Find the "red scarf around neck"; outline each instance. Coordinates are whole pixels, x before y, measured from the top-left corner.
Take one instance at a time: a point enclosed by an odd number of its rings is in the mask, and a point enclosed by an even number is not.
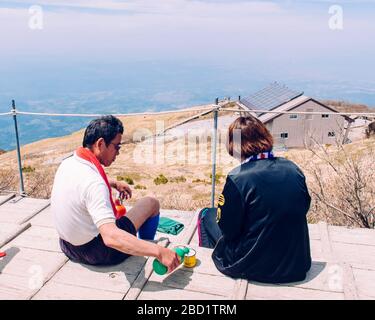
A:
[[[108,180],[107,176],[102,166],[94,154],[88,149],[81,147],[79,147],[76,151],[76,155],[81,158],[91,163],[96,167],[107,186],[109,191],[109,197],[112,208],[116,219],[119,219],[120,217],[117,210],[114,202],[112,198],[112,194],[111,187]]]

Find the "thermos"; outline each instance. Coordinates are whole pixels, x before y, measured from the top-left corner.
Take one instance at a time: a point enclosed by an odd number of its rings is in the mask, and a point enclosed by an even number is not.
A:
[[[162,275],[166,274],[168,270],[168,268],[159,261],[160,260],[154,259],[153,264],[153,269],[157,274]],[[179,257],[180,263],[180,264],[183,263],[185,256],[185,255],[189,253],[189,248],[185,247],[177,247],[173,249]]]

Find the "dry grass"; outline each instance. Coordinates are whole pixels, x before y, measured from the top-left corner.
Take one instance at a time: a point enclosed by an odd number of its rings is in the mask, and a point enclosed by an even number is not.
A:
[[[323,220],[332,225],[341,225],[353,227],[375,228],[375,168],[374,164],[375,154],[375,141],[367,140],[354,144],[344,146],[339,144],[335,147],[317,146],[299,154],[298,157],[289,156],[299,165],[306,175],[308,185],[312,199],[312,203],[309,215],[309,221],[313,223]]]
[[[0,172],[0,193],[2,193],[7,192],[12,190],[16,190],[16,184],[18,179],[16,177],[16,173],[14,170],[10,169],[1,169]]]

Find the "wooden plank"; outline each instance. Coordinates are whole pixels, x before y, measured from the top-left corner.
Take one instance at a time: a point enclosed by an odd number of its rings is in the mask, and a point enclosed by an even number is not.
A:
[[[182,267],[184,270],[196,273],[211,275],[218,276],[223,276],[223,274],[217,270],[216,266],[214,264],[212,259],[212,255],[213,249],[206,248],[189,245],[188,247],[190,247],[196,250],[196,255],[197,263],[195,267],[193,268],[187,268],[183,266]],[[173,245],[170,246],[173,247]]]
[[[95,289],[69,285],[65,284],[57,283],[53,281],[49,281],[35,296],[33,296],[32,300],[122,300],[123,294],[111,291],[99,290]]]
[[[12,193],[10,194],[6,194],[0,195],[0,205],[4,204],[6,202],[16,196],[14,195],[16,194]]]
[[[321,222],[317,225],[319,226],[321,242],[322,242],[322,251],[325,261],[329,262],[333,262],[336,261],[332,247],[331,241],[330,239],[329,230],[327,225],[325,222]]]
[[[344,295],[346,300],[358,300],[359,298],[357,287],[355,282],[353,270],[351,266],[347,263],[343,263],[342,266],[343,266],[344,274]],[[374,293],[375,295],[375,290]]]
[[[375,230],[369,229],[358,229],[360,228],[352,229],[342,227],[330,226],[329,225],[329,229],[331,240],[335,242],[339,242],[353,244],[370,245],[375,246]]]
[[[31,225],[30,223],[26,223],[22,225],[11,223],[0,223],[0,248],[12,240],[19,235],[24,231],[30,227]]]
[[[49,205],[49,200],[41,199],[37,199],[21,197],[15,197],[7,202],[0,206],[0,222],[16,223],[20,224],[25,223]]]
[[[333,242],[332,245],[336,255],[342,262],[350,263],[352,265],[361,265],[365,266],[367,265],[371,266],[375,266],[375,246],[359,245],[353,244],[349,244],[337,242]]]
[[[171,290],[171,288],[180,289],[184,291],[194,291],[200,294],[206,294],[216,296],[222,296],[222,298],[232,298],[235,294],[236,280],[225,276],[217,270],[211,258],[212,249],[193,247],[197,253],[197,266],[193,268],[189,268],[181,266],[170,274],[161,276],[154,273],[151,274],[146,286],[155,283],[159,283],[163,287],[169,287],[165,290]],[[173,248],[176,244],[171,244],[169,247]],[[144,291],[143,289],[141,295],[145,297]],[[174,300],[174,295],[170,297]]]
[[[357,288],[358,296],[361,299],[370,299],[374,300],[375,298],[375,272],[367,270],[352,268],[356,287]]]
[[[326,258],[323,252],[322,245],[322,241],[320,240],[311,240],[310,238],[310,246],[311,256],[313,261],[319,261],[323,262],[326,261]]]
[[[373,271],[374,273],[375,269],[375,265],[366,264],[360,263],[362,264],[358,263],[352,262],[350,264],[352,268],[360,269],[369,271]]]
[[[246,299],[249,300],[344,300],[344,294],[336,292],[329,292],[317,290],[305,289],[296,287],[292,287],[268,285],[259,285],[249,284],[247,291]]]
[[[34,226],[47,227],[51,228],[55,228],[51,211],[51,206],[48,206],[48,207],[44,209],[38,214],[30,220],[31,225]]]
[[[0,280],[3,274],[13,275],[23,277],[30,278],[34,276],[39,277],[45,282],[49,280],[68,260],[64,254],[55,252],[50,252],[13,246],[10,244],[5,247],[6,254],[8,255],[0,260]]]
[[[235,284],[234,291],[232,294],[232,296],[230,298],[233,300],[242,300],[246,299],[246,295],[247,291],[248,281],[243,279],[237,279]]]
[[[292,299],[298,299],[298,296],[293,297],[293,294],[297,294],[299,291],[294,289],[305,289],[310,291],[302,291],[302,293],[318,292],[323,292],[323,298],[328,292],[340,293],[343,298],[344,296],[344,270],[340,265],[334,264],[330,264],[323,262],[313,262],[311,268],[307,274],[306,279],[302,281],[283,284],[265,284],[253,281],[249,282],[247,292],[252,291],[252,295],[259,288],[260,295],[257,293],[251,297],[260,298],[263,293],[263,287],[266,286],[270,292],[271,291],[281,292],[281,297],[285,296],[285,298],[289,297]],[[273,299],[270,293],[270,299]],[[264,298],[268,298],[268,294]],[[248,295],[246,297],[250,299]],[[314,293],[312,293],[314,297]]]
[[[57,283],[70,285],[75,287],[92,288],[92,289],[110,291],[120,293],[124,296],[131,286],[131,285],[142,270],[147,259],[143,257],[130,257],[120,264],[115,266],[103,267],[90,266],[76,263],[70,261],[59,270],[53,278],[53,282]]]
[[[63,254],[52,252],[48,252],[32,249],[21,248],[8,245],[6,247],[7,256],[1,259],[0,260],[0,299],[31,299],[56,272],[66,263],[67,259]]]
[[[25,248],[29,248],[43,250],[48,251],[61,252],[59,244],[59,237],[56,230],[51,228],[43,227],[33,226],[25,231],[12,241],[12,245]]]
[[[194,234],[189,244],[189,245],[196,246],[196,247],[199,246],[199,238],[197,230],[194,233]]]
[[[183,244],[189,244],[195,233],[197,229],[197,221],[200,210],[200,209],[196,211],[195,212],[191,219],[191,222],[185,233],[184,233],[182,238],[180,239],[180,243]]]
[[[0,300],[26,300],[31,298],[33,294],[37,292],[37,289],[32,289],[29,285],[28,278],[13,275],[5,274],[0,274]]]
[[[140,294],[137,300],[222,300],[223,296],[214,295],[205,293],[174,288],[165,286],[157,282],[148,282]]]
[[[153,268],[152,265],[154,258],[149,257],[147,260],[143,270],[145,271],[139,273],[137,277],[133,283],[131,287],[125,295],[124,300],[137,300],[146,283],[150,277],[153,272]],[[169,245],[168,239],[162,239],[164,240],[158,242],[158,244],[165,247]]]
[[[320,234],[319,225],[317,224],[310,224],[308,225],[309,235],[310,239],[315,240],[320,240]]]
[[[230,298],[234,292],[236,280],[230,278],[223,275],[218,276],[188,271],[188,270],[179,268],[170,274],[162,276],[153,273],[149,279],[148,284],[152,282],[158,283],[165,287],[180,289],[184,290],[193,291],[213,295],[222,296],[222,298]],[[171,299],[175,299],[172,296]]]
[[[337,264],[321,262],[313,262],[311,268],[307,274],[305,280],[298,282],[293,282],[285,284],[278,284],[278,286],[285,287],[292,287],[323,291],[330,292],[344,292],[343,287],[344,275],[344,271],[341,265]]]

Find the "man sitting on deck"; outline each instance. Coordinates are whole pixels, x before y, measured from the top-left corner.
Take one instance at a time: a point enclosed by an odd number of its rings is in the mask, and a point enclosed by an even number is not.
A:
[[[65,255],[73,261],[91,265],[112,265],[120,263],[131,255],[156,257],[159,261],[168,267],[168,272],[174,270],[179,264],[176,252],[146,240],[152,240],[155,235],[159,219],[159,203],[156,199],[149,197],[143,198],[137,201],[132,209],[127,212],[125,216],[116,218],[117,212],[111,196],[111,187],[116,189],[126,198],[131,197],[131,189],[125,182],[108,179],[102,166],[109,167],[119,153],[123,131],[123,126],[120,120],[113,116],[105,116],[91,121],[86,129],[83,140],[83,147],[79,147],[72,156],[62,162],[56,173],[51,198],[51,206],[56,228],[60,238],[60,246]],[[136,238],[137,230],[141,239]]]

